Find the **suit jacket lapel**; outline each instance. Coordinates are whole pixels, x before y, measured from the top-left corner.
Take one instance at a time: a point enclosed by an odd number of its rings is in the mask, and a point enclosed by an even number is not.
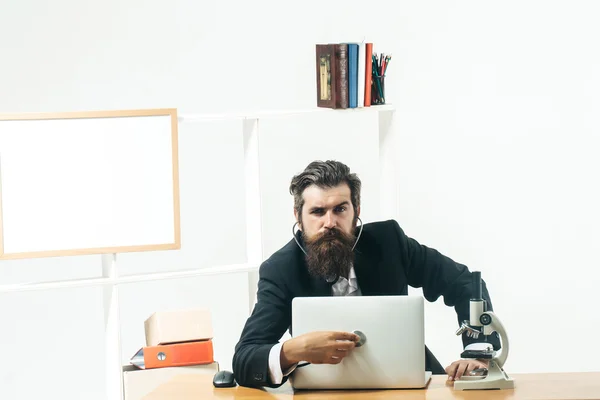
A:
[[[323,279],[316,278],[311,276],[310,279],[311,289],[311,293],[315,296],[332,296],[332,284]]]
[[[369,242],[369,238],[363,235],[360,239],[355,249],[355,259],[354,266],[357,279],[362,295],[374,295],[378,294],[378,283],[379,277],[373,274],[375,267],[380,262],[379,258],[379,254],[377,251],[373,251],[372,246]]]

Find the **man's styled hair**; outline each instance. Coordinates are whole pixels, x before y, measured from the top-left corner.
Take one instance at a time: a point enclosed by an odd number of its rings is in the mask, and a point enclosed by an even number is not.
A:
[[[298,214],[298,218],[300,222],[304,203],[303,193],[306,188],[314,184],[323,189],[335,187],[345,182],[349,186],[351,193],[351,199],[356,219],[357,213],[357,209],[360,205],[361,181],[355,173],[351,173],[349,167],[340,162],[332,160],[326,161],[313,161],[305,168],[303,172],[293,177],[289,189],[294,198],[294,208]]]

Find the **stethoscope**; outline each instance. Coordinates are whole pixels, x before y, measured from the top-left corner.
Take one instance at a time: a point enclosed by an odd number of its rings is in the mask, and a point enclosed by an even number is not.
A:
[[[299,242],[297,238],[296,237],[296,233],[295,229],[299,222],[295,222],[292,227],[292,231],[293,237],[300,249],[302,250],[305,255],[308,255],[306,251]],[[357,217],[358,221],[360,221],[360,229],[356,240],[352,248],[352,252],[353,251],[357,244],[359,240],[362,233],[363,228],[363,224],[361,219],[359,218],[361,217]]]
[[[296,233],[295,229],[299,222],[295,222],[292,227],[292,231],[293,237],[295,241],[306,256],[308,254],[299,242],[296,237]],[[356,334],[360,337],[359,343],[357,341],[356,347],[362,346],[366,341],[366,337],[364,333],[356,330],[352,332]],[[352,252],[354,250],[361,236],[363,228],[363,224],[361,218],[357,217],[358,221],[360,221],[360,229],[355,242],[352,248]],[[304,367],[312,363],[306,362],[304,363],[297,364],[297,368]],[[336,276],[335,279],[327,279],[327,282],[332,283],[337,280]]]

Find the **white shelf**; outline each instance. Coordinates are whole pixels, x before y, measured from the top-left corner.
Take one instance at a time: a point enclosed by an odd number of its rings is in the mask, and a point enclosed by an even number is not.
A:
[[[242,120],[293,115],[312,113],[330,113],[335,112],[339,113],[374,112],[391,112],[395,111],[395,106],[390,104],[380,105],[367,107],[340,109],[321,108],[288,110],[274,110],[247,112],[212,114],[180,114],[178,117],[179,122],[209,121],[220,120],[227,120],[238,119]]]
[[[0,286],[0,294],[7,293],[34,291],[59,289],[111,285],[118,285],[170,279],[178,279],[188,277],[192,277],[256,271],[260,266],[256,264],[233,264],[204,268],[167,272],[129,275],[112,278],[101,277],[95,278],[42,282],[8,285]]]

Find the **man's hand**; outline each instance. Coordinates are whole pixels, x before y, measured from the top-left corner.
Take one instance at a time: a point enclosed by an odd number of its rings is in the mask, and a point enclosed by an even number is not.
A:
[[[323,331],[325,332],[312,332],[290,339],[283,344],[280,359],[282,370],[286,370],[293,365],[301,361],[306,361],[313,364],[339,364],[345,356],[346,357],[360,339],[358,335],[348,332]]]
[[[482,368],[488,368],[489,361],[485,360],[466,359],[462,359],[452,363],[450,366],[446,367],[445,371],[448,375],[448,380],[452,381],[460,379],[463,375],[467,374],[475,369]]]

